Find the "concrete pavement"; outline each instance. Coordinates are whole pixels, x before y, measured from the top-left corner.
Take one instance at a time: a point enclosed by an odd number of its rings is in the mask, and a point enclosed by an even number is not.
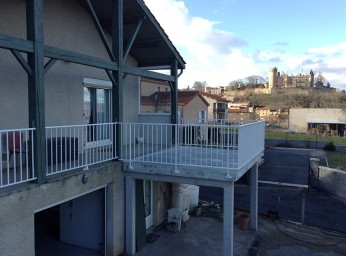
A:
[[[266,214],[270,206],[272,196],[280,198],[279,207],[279,218],[298,222],[302,222],[302,215],[303,199],[305,196],[305,203],[304,220],[306,224],[336,229],[346,230],[346,222],[344,217],[346,210],[346,204],[341,200],[327,193],[313,189],[308,190],[299,188],[259,184],[259,204],[258,206],[260,214]],[[307,149],[267,148],[264,153],[264,162],[259,168],[259,180],[263,180],[307,185],[308,181],[308,169],[310,157],[317,157],[321,159],[321,162],[325,162],[324,152],[320,150]],[[235,186],[235,208],[249,211],[250,206],[250,190],[248,185],[239,184]],[[223,204],[223,192],[222,188],[210,187],[200,187],[199,194],[200,199],[211,202],[212,201]]]
[[[218,256],[223,255],[223,222],[214,218],[204,217],[190,217],[185,227],[182,227],[181,231],[175,232],[168,231],[164,228],[153,234],[158,237],[155,242],[147,244],[140,252],[136,253],[136,256],[191,256],[195,255],[202,256]],[[234,256],[247,255],[248,251],[256,237],[256,232],[249,230],[242,230],[235,226],[234,229]]]
[[[270,219],[260,216],[259,220],[258,231],[242,230],[235,225],[234,232],[234,256],[258,255],[265,256],[289,256],[293,255],[308,256],[341,256],[346,254],[346,234],[336,233],[326,230],[306,225],[299,225],[292,223],[282,221],[276,222]],[[154,242],[148,244],[135,256],[223,256],[222,231],[222,220],[208,217],[191,217],[186,226],[182,228],[180,232],[174,232],[168,231],[164,228],[154,233],[157,238]]]

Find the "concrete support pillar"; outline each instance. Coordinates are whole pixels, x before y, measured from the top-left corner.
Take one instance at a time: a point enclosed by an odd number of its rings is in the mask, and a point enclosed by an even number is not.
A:
[[[125,197],[125,240],[126,252],[130,255],[134,255],[136,252],[136,232],[135,225],[136,227],[135,218],[135,211],[136,213],[135,205],[136,197],[135,199],[136,188],[135,181],[136,180],[131,177],[125,177],[125,192],[126,190]]]
[[[234,208],[234,182],[229,182],[231,183],[224,187],[224,213],[223,220],[224,218],[223,231],[223,255],[226,256],[233,256],[233,230]]]
[[[258,222],[258,161],[257,163],[253,165],[250,171],[251,171],[251,178],[250,197],[250,227],[251,229],[256,231],[257,230]]]

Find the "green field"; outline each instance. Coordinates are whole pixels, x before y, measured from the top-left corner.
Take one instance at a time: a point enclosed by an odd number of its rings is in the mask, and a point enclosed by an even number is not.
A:
[[[314,141],[320,142],[320,141],[328,143],[328,142],[332,142],[337,146],[346,146],[346,137],[331,136],[317,135],[310,134],[298,133],[286,131],[266,130],[265,134],[265,138],[268,139],[290,140],[294,140],[311,141],[316,142]]]
[[[333,152],[325,151],[329,167],[332,168],[333,168],[346,171],[346,153],[344,152]]]
[[[308,134],[290,132],[286,131],[266,130],[265,134],[265,138],[268,139],[291,140],[313,141],[324,142],[328,143],[329,142],[333,142],[337,146],[346,146],[346,137],[328,136]],[[325,151],[329,167],[337,169],[346,171],[346,152],[335,152]]]

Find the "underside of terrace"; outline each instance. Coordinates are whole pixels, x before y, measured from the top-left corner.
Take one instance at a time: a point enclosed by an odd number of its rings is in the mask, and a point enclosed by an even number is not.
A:
[[[128,237],[126,244],[127,251],[134,253],[135,249],[134,241],[136,241],[135,234],[136,218],[134,214],[136,197],[136,180],[145,180],[160,181],[184,184],[210,186],[224,188],[224,205],[223,233],[224,255],[233,255],[233,225],[234,203],[234,183],[246,173],[250,173],[250,221],[252,230],[257,230],[258,202],[258,166],[264,150],[264,123],[259,120],[245,124],[228,124],[206,123],[170,125],[166,124],[120,124],[122,143],[122,152],[120,159],[124,162],[123,169],[126,179],[126,233]]]

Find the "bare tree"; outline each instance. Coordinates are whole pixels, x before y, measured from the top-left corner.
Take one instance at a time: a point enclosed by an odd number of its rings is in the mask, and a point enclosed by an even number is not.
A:
[[[315,85],[317,88],[321,88],[325,86],[323,85],[325,85],[327,81],[325,77],[323,76],[322,72],[319,72],[315,80]]]
[[[207,84],[205,81],[201,82],[202,81],[195,81],[193,86],[192,87],[193,90],[197,90],[201,92],[204,92],[206,88]]]

